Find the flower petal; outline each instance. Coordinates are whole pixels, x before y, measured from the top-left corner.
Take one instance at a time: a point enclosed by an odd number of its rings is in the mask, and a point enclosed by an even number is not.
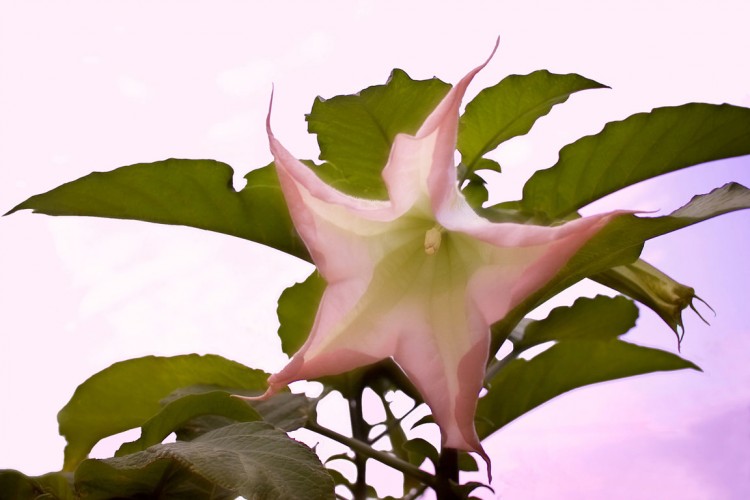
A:
[[[444,446],[478,452],[489,462],[475,431],[473,419],[489,353],[489,326],[547,283],[590,238],[619,213],[583,218],[555,227],[490,222],[475,213],[458,190],[454,160],[460,103],[470,81],[488,62],[472,70],[443,98],[414,136],[396,135],[383,175],[390,200],[377,201],[354,198],[334,189],[292,156],[275,138],[267,121],[269,141],[292,220],[327,285],[309,337],[287,366],[269,379],[268,396],[293,381],[337,374],[392,356],[420,392],[441,429]]]

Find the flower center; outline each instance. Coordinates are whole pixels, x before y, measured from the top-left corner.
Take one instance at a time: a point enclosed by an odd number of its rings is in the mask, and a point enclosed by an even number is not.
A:
[[[439,250],[442,238],[442,233],[446,230],[438,224],[435,225],[435,226],[427,230],[425,234],[424,245],[426,255],[433,255]]]

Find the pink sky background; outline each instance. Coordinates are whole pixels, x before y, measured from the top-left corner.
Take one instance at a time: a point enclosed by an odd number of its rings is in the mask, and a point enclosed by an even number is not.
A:
[[[633,1],[613,6],[601,1],[469,1],[453,4],[431,1],[251,2],[205,1],[53,2],[0,0],[0,212],[31,196],[93,171],[168,158],[211,158],[229,163],[240,176],[271,161],[263,126],[272,82],[275,86],[274,129],[279,139],[300,158],[317,157],[315,138],[307,134],[304,118],[316,96],[330,97],[384,82],[393,67],[403,68],[414,78],[438,77],[452,84],[484,59],[500,34],[499,53],[470,87],[468,98],[509,74],[524,74],[537,69],[579,73],[614,88],[580,93],[540,121],[529,136],[512,140],[495,153],[506,173],[491,178],[492,201],[518,199],[523,181],[536,169],[553,165],[561,146],[636,112],[694,101],[750,106],[750,29],[750,2],[738,1]],[[276,300],[283,289],[311,272],[309,264],[236,238],[186,228],[84,218],[57,218],[21,213],[0,220],[0,391],[0,466],[37,474],[60,468],[64,441],[57,433],[56,414],[84,379],[116,361],[149,354],[216,353],[271,372],[286,361],[274,333]],[[750,270],[747,261],[750,212],[739,212],[649,242],[643,257],[691,287],[718,311],[709,328],[689,311],[682,353],[705,371],[655,374],[574,391],[519,419],[488,440],[496,494],[509,499],[742,499],[750,497],[750,326],[747,316]],[[597,211],[613,208],[669,210],[732,179],[750,186],[750,157],[697,167],[628,189],[591,208]],[[644,309],[632,341],[676,351],[675,338],[653,313]],[[593,295],[605,289],[586,283],[561,299],[570,304],[577,293]],[[379,487],[380,494],[399,494],[385,479]]]

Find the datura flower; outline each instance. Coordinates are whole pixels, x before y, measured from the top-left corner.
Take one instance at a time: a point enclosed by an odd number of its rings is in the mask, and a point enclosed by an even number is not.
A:
[[[489,59],[454,86],[428,116],[415,135],[397,134],[382,174],[388,192],[388,201],[356,198],[334,189],[286,150],[271,132],[270,111],[266,126],[280,184],[294,224],[318,270],[327,283],[310,336],[284,369],[270,377],[266,398],[294,381],[338,374],[390,357],[399,365],[428,404],[441,431],[443,446],[477,452],[488,460],[475,431],[474,416],[489,354],[491,324],[503,318],[511,309],[548,282],[575,253],[612,218],[613,214],[582,218],[553,227],[491,222],[475,214],[458,188],[455,155],[460,102],[472,78],[488,63]]]

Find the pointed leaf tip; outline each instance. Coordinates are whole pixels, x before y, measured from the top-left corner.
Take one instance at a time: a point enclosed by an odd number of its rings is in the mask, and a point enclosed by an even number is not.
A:
[[[485,89],[479,92],[475,99],[468,103],[459,123],[458,149],[469,173],[482,168],[479,164],[485,154],[495,149],[502,143],[512,138],[528,133],[536,121],[550,112],[555,105],[563,103],[575,92],[589,89],[608,88],[604,85],[576,74],[554,74],[542,69],[527,75],[510,75],[494,86]]]
[[[544,214],[551,219],[563,218],[580,208],[608,194],[641,181],[684,168],[716,160],[750,154],[750,109],[726,104],[719,105],[692,103],[680,106],[657,108],[647,113],[635,114],[621,121],[610,122],[597,134],[584,137],[562,148],[558,162],[548,169],[537,171],[524,186],[521,204],[526,212]]]
[[[251,171],[245,177],[247,184],[240,192],[234,190],[232,181],[234,172],[228,164],[210,160],[167,159],[163,161],[125,166],[106,172],[95,172],[28,199],[10,210],[7,215],[26,208],[38,213],[57,216],[85,216],[135,220],[172,225],[182,225],[227,234],[263,244],[303,259],[309,259],[307,251],[294,230],[273,168],[269,166]]]

